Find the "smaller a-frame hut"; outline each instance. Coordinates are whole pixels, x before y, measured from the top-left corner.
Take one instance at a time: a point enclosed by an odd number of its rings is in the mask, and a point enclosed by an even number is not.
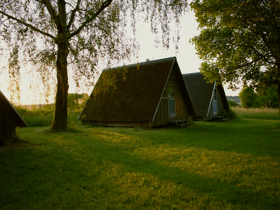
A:
[[[4,146],[5,142],[9,142],[13,141],[16,137],[16,127],[29,127],[12,105],[0,90],[0,146]]]
[[[185,74],[183,75],[185,83],[188,89],[191,96],[192,101],[195,107],[196,115],[193,119],[207,120],[211,120],[218,117],[219,113],[224,110],[228,110],[229,108],[224,89],[222,85],[216,85],[216,82],[212,83],[208,83],[204,78],[203,74],[199,73],[193,73],[189,74]]]
[[[104,70],[94,88],[78,120],[89,121],[95,124],[101,124],[107,126],[144,126],[153,127],[165,125],[176,122],[187,122],[191,115],[195,115],[195,111],[190,97],[182,76],[176,57],[163,59],[110,69]]]

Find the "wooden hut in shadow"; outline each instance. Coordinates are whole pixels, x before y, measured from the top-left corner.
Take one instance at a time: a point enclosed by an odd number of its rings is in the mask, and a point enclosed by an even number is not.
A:
[[[227,100],[224,89],[222,85],[216,85],[216,82],[212,83],[208,83],[204,78],[203,74],[199,73],[192,73],[190,74],[184,74],[183,77],[186,85],[188,89],[191,96],[192,101],[194,105],[196,113],[196,116],[194,116],[194,119],[201,120],[210,120],[222,118],[222,116],[219,116],[219,113],[224,110],[229,110],[229,106]]]
[[[13,142],[16,138],[16,127],[25,127],[29,126],[26,123],[12,105],[1,91],[0,92],[0,146],[4,146],[5,144],[9,144]]]
[[[90,96],[90,97],[80,115],[79,120],[85,121],[89,121],[95,124],[101,124],[107,126],[144,126],[153,127],[167,125],[173,123],[184,123],[188,121],[191,115],[195,115],[195,111],[188,91],[185,85],[176,57],[169,58],[146,62],[125,66],[104,70],[103,71]]]

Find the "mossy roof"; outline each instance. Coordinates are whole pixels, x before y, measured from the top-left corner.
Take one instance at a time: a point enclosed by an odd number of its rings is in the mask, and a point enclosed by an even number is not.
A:
[[[216,84],[207,82],[202,73],[193,73],[189,74],[184,74],[183,76],[185,83],[187,87],[196,111],[197,116],[207,116],[207,114],[211,101],[211,99],[214,87],[214,85]],[[222,86],[218,84],[218,90],[220,93],[223,103],[225,109],[229,109],[224,90]]]
[[[0,92],[0,116],[2,112],[7,112],[11,113],[13,117],[15,122],[15,126],[26,127],[28,127],[27,123],[26,123],[20,115],[9,101],[1,91]]]
[[[165,86],[171,71],[174,67],[174,63],[178,66],[175,56],[171,58],[168,58],[120,67],[103,71],[91,94],[89,99],[81,114],[79,119],[87,121],[99,121],[97,122],[108,121],[143,122],[152,121],[159,103]]]

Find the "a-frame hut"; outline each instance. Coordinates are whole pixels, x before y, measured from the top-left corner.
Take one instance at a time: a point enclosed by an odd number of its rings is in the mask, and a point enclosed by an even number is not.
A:
[[[26,123],[5,96],[0,90],[0,146],[4,146],[6,142],[13,142],[13,141],[16,137],[16,127],[29,127]]]
[[[193,119],[202,120],[211,120],[221,118],[218,116],[221,111],[230,109],[229,107],[223,86],[221,85],[216,85],[216,82],[212,83],[208,83],[204,78],[203,74],[199,73],[193,73],[189,74],[185,74],[183,75],[185,83],[188,89],[191,96],[192,101],[195,107],[196,115]]]
[[[181,122],[183,123],[189,120],[191,115],[195,115],[195,111],[190,97],[182,76],[176,57],[172,57],[164,59],[140,63],[106,70],[103,71],[91,94],[89,99],[80,115],[79,120],[86,121],[107,126],[144,126],[153,127],[165,125],[170,123]]]

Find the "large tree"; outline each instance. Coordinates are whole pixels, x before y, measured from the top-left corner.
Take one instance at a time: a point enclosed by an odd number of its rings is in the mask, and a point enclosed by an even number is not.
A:
[[[197,52],[203,60],[200,71],[211,81],[216,81],[229,83],[231,88],[235,89],[237,84],[241,82],[253,85],[261,81],[267,84],[276,84],[278,87],[278,99],[280,102],[280,7],[279,0],[196,0],[191,3],[191,8],[195,11],[201,32],[198,36],[194,37],[192,40],[196,47]]]
[[[54,130],[65,130],[67,127],[67,106],[68,82],[68,69],[71,65],[71,70],[75,71],[75,75],[83,75],[86,77],[91,77],[97,66],[100,61],[109,60],[120,60],[128,57],[137,49],[134,38],[128,39],[126,36],[126,27],[129,23],[133,29],[135,35],[135,25],[138,19],[137,14],[144,14],[144,19],[151,23],[151,30],[155,33],[160,32],[162,35],[163,46],[169,47],[170,23],[178,24],[180,16],[187,10],[187,1],[183,0],[153,0],[149,1],[141,0],[128,0],[124,1],[120,0],[0,0],[0,35],[6,43],[6,48],[11,50],[11,52],[15,52],[14,48],[18,49],[17,53],[21,53],[21,60],[32,61],[34,65],[39,66],[39,71],[42,72],[56,70],[57,76],[57,87],[55,113],[52,128]],[[19,56],[12,55],[13,58],[19,58]]]

